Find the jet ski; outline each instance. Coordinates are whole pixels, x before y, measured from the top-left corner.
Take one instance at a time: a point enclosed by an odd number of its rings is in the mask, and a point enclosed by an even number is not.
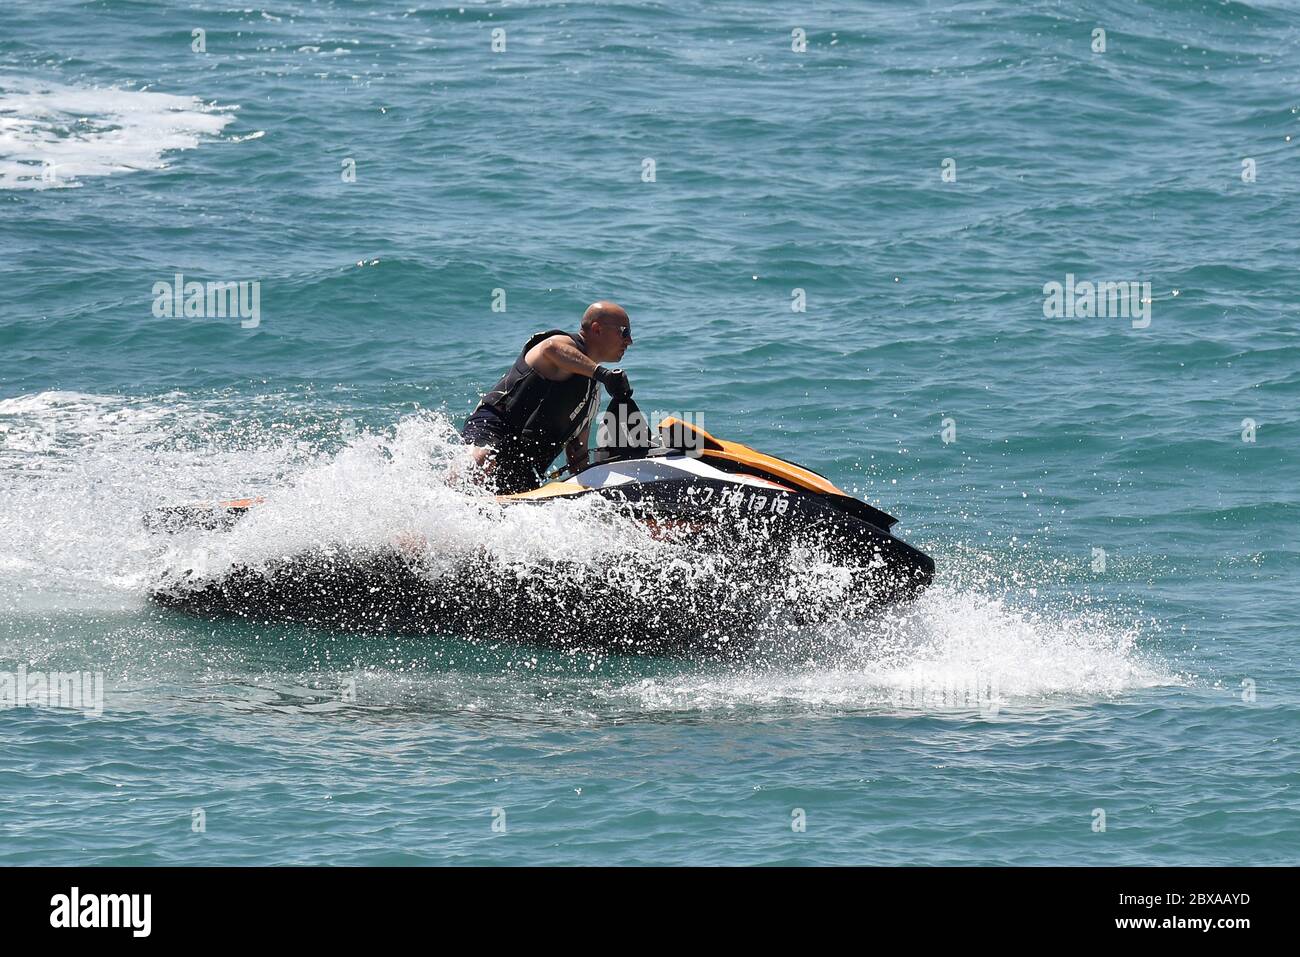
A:
[[[766,626],[865,615],[916,597],[931,583],[936,565],[929,556],[891,534],[898,519],[846,493],[809,468],[715,436],[692,423],[670,416],[651,429],[631,397],[613,399],[599,422],[597,449],[585,464],[555,472],[537,488],[496,498],[506,508],[540,508],[556,501],[600,497],[612,516],[644,525],[648,537],[688,556],[710,555],[706,571],[690,561],[654,564],[633,554],[611,570],[555,569],[555,574],[503,575],[472,563],[458,572],[429,577],[418,559],[398,548],[379,554],[352,552],[345,548],[287,558],[272,568],[236,568],[215,581],[185,572],[160,582],[150,595],[157,604],[203,615],[235,615],[252,620],[290,620],[348,630],[469,635],[486,640],[509,638],[573,648],[594,647],[639,653],[708,653],[745,647]],[[227,531],[266,502],[253,497],[216,503],[163,507],[146,516],[146,526],[161,535],[196,529]],[[791,555],[806,563],[792,573]]]

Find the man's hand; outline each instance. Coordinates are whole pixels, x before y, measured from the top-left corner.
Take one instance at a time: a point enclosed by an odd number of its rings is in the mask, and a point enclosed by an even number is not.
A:
[[[599,365],[595,371],[593,378],[605,387],[612,398],[631,398],[633,391],[626,374],[622,369],[607,369]]]

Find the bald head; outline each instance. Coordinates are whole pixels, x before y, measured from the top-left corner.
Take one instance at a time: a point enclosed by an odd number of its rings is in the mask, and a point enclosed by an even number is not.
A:
[[[632,341],[630,320],[628,314],[621,306],[609,301],[598,301],[591,304],[584,312],[581,322],[581,332],[586,345],[586,352],[595,362],[619,361]]]
[[[626,324],[629,320],[627,312],[620,306],[615,303],[604,301],[597,301],[588,306],[582,317],[581,324],[581,331],[586,332],[594,321],[600,321],[611,323]]]

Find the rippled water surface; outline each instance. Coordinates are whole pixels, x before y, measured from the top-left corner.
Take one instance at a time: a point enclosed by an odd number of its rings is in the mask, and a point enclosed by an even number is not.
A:
[[[0,8],[0,700],[6,675],[86,670],[103,678],[102,715],[27,706],[0,709],[0,863],[852,863],[1293,864],[1300,854],[1296,641],[1299,489],[1300,15],[1291,5],[1220,2],[830,5],[507,3],[286,3],[271,7],[61,1]],[[158,576],[201,560],[212,573],[330,543],[373,546],[414,530],[439,557],[490,556],[489,573],[536,574],[558,557],[589,570],[624,568],[650,545],[577,507],[501,516],[443,483],[460,421],[534,330],[574,324],[586,303],[605,296],[627,305],[637,337],[624,362],[644,409],[698,414],[709,431],[803,463],[901,519],[895,531],[936,558],[937,582],[917,604],[868,621],[790,626],[788,649],[721,662],[541,648],[525,634],[405,636],[190,618],[147,602]],[[255,525],[160,543],[140,522],[155,505],[252,494],[271,500]],[[188,281],[260,282],[257,321],[157,315],[155,284]],[[1147,318],[1044,317],[1044,284],[1081,281],[1150,283]],[[810,564],[799,588],[831,590],[835,571]]]

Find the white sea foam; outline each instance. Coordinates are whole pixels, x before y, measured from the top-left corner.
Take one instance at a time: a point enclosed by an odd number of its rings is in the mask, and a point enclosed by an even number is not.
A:
[[[173,563],[181,566],[198,554],[210,574],[238,565],[257,566],[315,549],[343,546],[372,550],[397,544],[444,569],[472,555],[485,555],[503,564],[523,566],[560,559],[589,564],[621,548],[635,547],[629,536],[645,539],[629,525],[609,526],[596,520],[600,502],[559,502],[540,508],[504,508],[483,490],[464,482],[448,481],[449,469],[470,467],[463,448],[445,416],[414,416],[400,421],[390,430],[355,435],[336,453],[317,453],[286,481],[264,490],[270,498],[226,534],[177,535]]]
[[[556,559],[593,565],[614,551],[644,544],[645,533],[631,525],[601,521],[601,502],[563,503],[541,508],[503,509],[485,491],[447,479],[451,467],[468,468],[468,456],[445,415],[412,415],[381,431],[346,434],[331,422],[325,433],[308,439],[283,423],[266,424],[220,413],[221,401],[196,402],[178,392],[145,400],[70,392],[48,392],[0,400],[0,498],[0,583],[7,581],[9,604],[52,588],[102,594],[108,607],[118,607],[124,592],[140,593],[164,572],[195,568],[215,577],[236,566],[258,566],[321,547],[384,548],[399,543],[437,566],[483,554],[526,575],[528,566]],[[144,528],[141,518],[159,506],[244,497],[264,496],[269,500],[227,533],[198,530],[167,537],[164,546]]]
[[[0,189],[38,189],[79,186],[87,178],[139,170],[164,168],[169,153],[196,148],[203,139],[216,137],[233,118],[229,108],[205,104],[198,97],[112,87],[79,87],[0,76]]]
[[[838,625],[818,634],[817,650],[798,661],[725,672],[644,679],[608,691],[611,702],[624,701],[639,711],[717,711],[745,707],[771,709],[791,707],[894,713],[978,713],[990,718],[1072,700],[1091,701],[1138,689],[1180,682],[1161,662],[1139,650],[1140,629],[1102,611],[1067,603],[1069,607],[1032,611],[998,595],[939,582],[915,602],[871,620]]]

